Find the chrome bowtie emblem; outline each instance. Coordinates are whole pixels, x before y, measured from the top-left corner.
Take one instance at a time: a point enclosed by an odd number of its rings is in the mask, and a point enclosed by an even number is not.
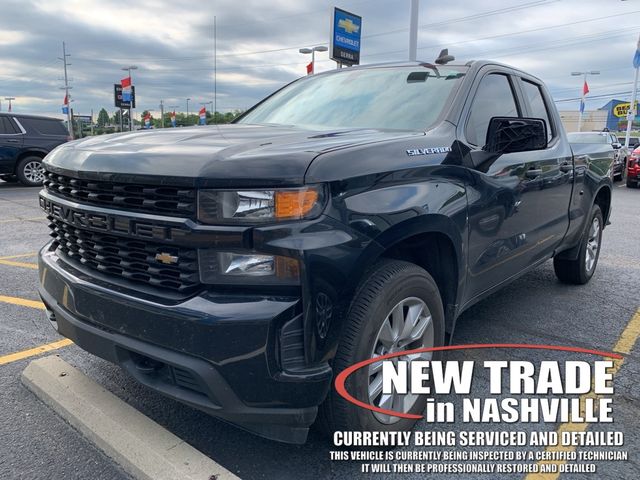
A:
[[[177,264],[178,262],[178,257],[174,256],[169,253],[162,252],[155,255],[155,260],[164,264]]]

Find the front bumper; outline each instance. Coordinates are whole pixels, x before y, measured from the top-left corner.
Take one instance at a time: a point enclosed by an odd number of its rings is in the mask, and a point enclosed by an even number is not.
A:
[[[140,293],[119,288],[89,272],[71,266],[57,255],[50,243],[42,249],[39,256],[40,294],[59,332],[85,350],[121,366],[138,381],[163,394],[267,438],[293,443],[303,443],[316,416],[317,408],[328,392],[333,372],[326,362],[292,372],[282,368],[282,332],[287,329],[294,333],[302,319],[301,298],[205,292],[185,300],[173,301],[141,297]]]

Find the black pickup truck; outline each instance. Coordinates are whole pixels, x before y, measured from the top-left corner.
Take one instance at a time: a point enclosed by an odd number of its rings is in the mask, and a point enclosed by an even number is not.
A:
[[[584,151],[575,157],[548,92],[540,80],[514,68],[482,60],[461,64],[398,63],[343,69],[298,79],[257,104],[230,125],[172,129],[89,138],[60,146],[45,158],[46,178],[39,200],[50,222],[52,240],[39,252],[40,293],[52,325],[82,348],[119,365],[147,387],[263,436],[286,442],[303,443],[314,420],[329,430],[401,430],[411,428],[413,422],[365,410],[344,401],[332,387],[332,378],[349,365],[385,353],[444,344],[453,332],[456,320],[465,309],[551,258],[560,282],[585,284],[596,270],[603,230],[611,213],[612,152]],[[364,402],[401,412],[421,412],[427,398],[410,395],[381,395],[381,371],[374,365],[349,377],[347,389]]]

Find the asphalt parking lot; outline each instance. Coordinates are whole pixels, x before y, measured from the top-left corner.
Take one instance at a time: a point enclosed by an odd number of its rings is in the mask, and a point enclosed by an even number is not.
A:
[[[47,223],[36,202],[38,189],[26,188],[0,181],[0,408],[0,478],[129,479],[125,472],[44,405],[20,383],[20,375],[32,356],[2,363],[6,355],[62,340],[45,320],[38,305],[36,260],[35,253],[48,239]],[[617,182],[614,190],[612,224],[605,230],[598,270],[590,284],[580,287],[558,284],[550,261],[468,311],[458,320],[455,343],[530,343],[564,345],[612,351],[639,307],[638,290],[640,283],[640,225],[637,206],[640,202],[640,190],[628,189]],[[305,446],[283,445],[258,438],[156,394],[137,384],[118,368],[86,353],[72,344],[52,351],[118,396],[243,479],[303,479],[348,478],[361,476],[360,465],[354,462],[333,462],[329,460],[330,443],[314,431]],[[563,474],[560,478],[640,478],[640,384],[640,347],[636,346],[615,376],[614,424],[591,428],[624,431],[628,462],[599,462],[597,474],[582,476]],[[531,350],[527,352],[505,351],[501,359],[580,359],[580,355]],[[452,354],[446,359],[497,359],[495,352],[479,350]],[[557,430],[558,424],[542,425],[504,425],[499,428],[518,430]],[[474,388],[482,391],[488,380],[482,376],[474,380]],[[490,425],[466,428],[492,429]],[[418,428],[429,429],[427,425],[419,424]]]

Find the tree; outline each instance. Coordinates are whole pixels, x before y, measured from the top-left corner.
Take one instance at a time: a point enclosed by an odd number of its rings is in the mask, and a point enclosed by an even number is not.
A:
[[[106,109],[102,108],[99,112],[97,120],[97,124],[99,127],[103,127],[107,125],[110,121],[109,115]]]

